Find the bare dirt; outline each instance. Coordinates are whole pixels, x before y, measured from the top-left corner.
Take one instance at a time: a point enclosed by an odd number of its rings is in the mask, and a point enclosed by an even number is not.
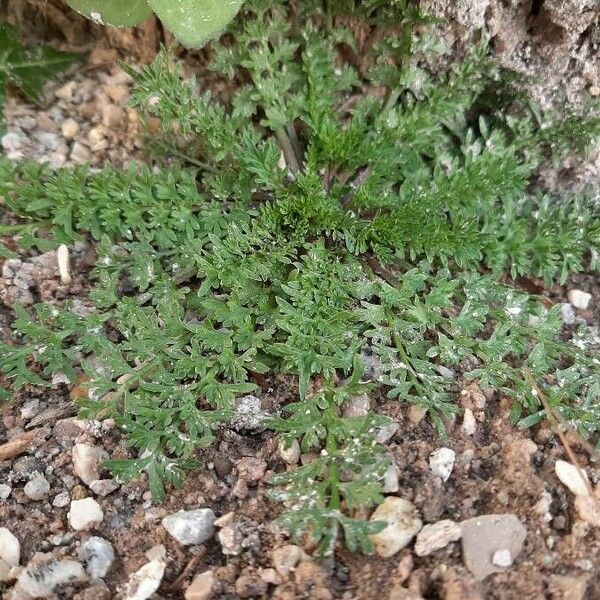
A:
[[[452,542],[428,556],[417,556],[413,542],[390,558],[366,557],[340,548],[331,561],[311,560],[312,547],[305,544],[293,569],[286,569],[277,550],[292,543],[274,523],[280,508],[265,497],[268,474],[286,469],[273,434],[223,429],[216,444],[202,455],[204,467],[192,473],[181,489],[172,491],[163,505],[152,503],[144,480],[128,484],[113,481],[107,472],[97,473],[105,488],[92,489],[74,472],[73,445],[89,444],[115,458],[128,455],[121,435],[111,422],[78,421],[73,398],[83,392],[59,382],[50,390],[27,389],[0,407],[0,483],[11,489],[0,503],[0,527],[7,527],[21,543],[21,567],[42,560],[78,560],[82,544],[94,534],[112,543],[116,557],[102,580],[60,585],[47,597],[86,600],[126,597],[126,584],[153,556],[163,556],[166,567],[156,598],[219,598],[271,597],[276,599],[413,600],[425,599],[456,600],[593,600],[600,597],[600,527],[582,519],[573,495],[555,476],[555,461],[568,459],[560,442],[547,426],[521,432],[509,423],[510,402],[492,390],[482,390],[455,373],[456,401],[475,415],[475,432],[469,436],[463,429],[463,413],[447,425],[447,439],[440,439],[428,420],[415,409],[374,394],[371,407],[396,421],[399,429],[385,442],[397,470],[397,489],[392,494],[413,502],[424,524],[450,519],[457,522],[485,514],[514,513],[527,530],[524,547],[511,565],[478,582],[465,565],[461,542]],[[4,152],[15,159],[25,156],[60,166],[84,163],[125,165],[143,155],[137,112],[125,106],[131,83],[115,64],[115,58],[129,51],[112,38],[95,48],[86,67],[71,74],[66,81],[47,90],[49,105],[41,110],[11,96],[7,112],[9,138],[3,137]],[[594,52],[596,7],[584,12],[578,27],[567,9],[586,2],[533,2],[512,2],[423,0],[424,7],[456,19],[442,31],[458,55],[471,41],[480,22],[496,28],[492,39],[500,60],[536,71],[546,52],[565,61],[573,46],[581,43],[580,62],[571,63],[566,88],[581,89],[597,85],[598,68],[586,79],[590,66],[598,65]],[[27,279],[18,286],[7,270],[0,279],[0,336],[9,337],[9,307],[17,300],[29,304],[40,300],[62,304],[67,297],[84,303],[88,286],[89,248],[83,244],[74,254],[72,284],[61,284],[52,254],[25,260]],[[161,525],[162,518],[177,511],[208,507],[220,518],[216,535],[200,546],[182,546]],[[552,303],[567,303],[567,290],[576,288],[593,294],[589,310],[574,310],[575,317],[597,329],[600,318],[600,281],[591,275],[579,275],[563,287],[546,288],[538,281],[522,283],[540,291]],[[93,497],[104,511],[102,522],[90,531],[75,531],[67,519],[71,500]],[[257,393],[264,411],[273,414],[283,404],[297,398],[293,384],[285,379],[266,379]],[[431,472],[430,453],[443,446],[456,451],[456,462],[446,483]],[[571,443],[593,486],[600,487],[600,468],[572,438]],[[40,499],[32,499],[24,488],[41,473],[49,486]],[[195,597],[188,589],[194,577],[209,570],[214,579]],[[1,597],[16,597],[13,579],[0,584]],[[71,30],[74,45],[90,31],[80,23]],[[527,38],[533,59],[521,58],[519,47]],[[40,4],[29,0],[22,12],[41,10]],[[18,12],[18,3],[8,2],[13,19]],[[566,77],[557,64],[551,76]],[[568,33],[544,36],[558,27]],[[293,557],[295,548],[286,547],[282,554]],[[522,35],[521,43],[509,37]]]

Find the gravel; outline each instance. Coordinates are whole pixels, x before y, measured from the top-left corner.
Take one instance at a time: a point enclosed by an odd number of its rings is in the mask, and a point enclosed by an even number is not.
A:
[[[211,509],[204,508],[188,511],[182,510],[167,516],[162,519],[162,524],[169,534],[183,545],[200,545],[213,537],[215,530],[214,526],[215,514]]]

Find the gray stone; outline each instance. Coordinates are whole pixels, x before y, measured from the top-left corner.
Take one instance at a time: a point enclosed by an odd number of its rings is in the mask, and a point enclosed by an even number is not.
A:
[[[0,484],[0,500],[4,501],[5,500],[10,496],[12,489],[9,485],[5,484]]]
[[[179,542],[184,545],[199,545],[209,540],[214,534],[214,525],[215,517],[214,513],[211,509],[205,508],[188,511],[181,511],[167,516],[162,519],[162,524],[169,534]]]
[[[262,410],[261,405],[261,401],[258,397],[251,395],[247,395],[236,399],[234,410],[234,414],[230,422],[231,428],[242,431],[263,431],[264,427],[261,424],[267,416]]]
[[[501,571],[503,568],[493,563],[494,556],[497,551],[509,551],[513,561],[520,553],[527,533],[525,528],[516,515],[512,514],[492,514],[477,517],[466,520],[461,523],[462,537],[462,551],[464,564],[471,572],[477,580],[482,580],[491,574]]]
[[[561,314],[563,321],[565,325],[572,325],[576,323],[576,314],[573,305],[569,303],[561,303]]]
[[[34,476],[24,487],[24,492],[26,496],[32,500],[37,501],[45,499],[49,493],[50,489],[50,484],[42,474],[38,472]]]

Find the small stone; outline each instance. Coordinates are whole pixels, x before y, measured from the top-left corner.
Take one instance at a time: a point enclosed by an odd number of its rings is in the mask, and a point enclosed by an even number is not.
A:
[[[600,527],[600,493],[597,489],[593,496],[589,495],[585,496],[576,496],[575,501],[575,508],[579,516],[584,522],[596,527]]]
[[[576,496],[589,496],[589,480],[585,471],[563,460],[557,460],[555,464],[555,472],[559,480]]]
[[[303,558],[304,554],[303,550],[298,546],[289,544],[274,550],[271,555],[273,566],[279,575],[285,578],[291,573]]]
[[[399,428],[399,423],[390,419],[388,422],[376,428],[374,437],[375,441],[379,444],[385,444],[395,435]]]
[[[81,165],[88,163],[91,159],[91,155],[88,149],[81,143],[76,141],[73,145],[70,155],[70,160],[76,164]]]
[[[415,553],[419,556],[427,556],[435,551],[445,547],[450,543],[459,540],[462,534],[460,525],[451,520],[442,520],[432,524],[425,525],[422,530],[418,533],[415,546]]]
[[[105,497],[118,489],[120,485],[118,481],[114,479],[99,479],[92,481],[89,485],[90,489],[97,495],[101,497]]]
[[[592,298],[591,294],[577,289],[573,289],[568,292],[567,296],[569,301],[575,308],[583,310],[587,309]]]
[[[90,444],[80,443],[74,445],[72,451],[73,471],[82,481],[88,485],[93,481],[100,479],[101,463],[109,459],[108,453],[103,449]]]
[[[425,407],[414,404],[412,404],[409,409],[408,414],[408,418],[411,423],[418,425],[425,417],[427,413],[427,408]]]
[[[213,462],[215,470],[220,478],[225,478],[230,474],[233,469],[233,463],[225,456],[216,455]]]
[[[522,549],[527,531],[516,515],[512,514],[492,514],[477,517],[466,520],[461,523],[462,537],[462,554],[465,565],[471,572],[477,580],[484,580],[488,575],[502,570],[491,561],[496,551],[501,550],[508,550],[513,560],[518,556]]]
[[[112,104],[105,104],[102,111],[103,115],[103,122],[104,126],[111,130],[115,130],[121,127],[125,118],[125,114],[124,110],[120,107],[116,105]]]
[[[9,485],[5,484],[0,484],[0,500],[2,501],[6,500],[10,496],[12,489]]]
[[[510,567],[513,563],[512,556],[510,550],[506,549],[501,549],[494,552],[492,559],[492,563],[499,567],[505,568]]]
[[[57,89],[56,88],[55,95],[57,98],[66,102],[70,102],[72,100],[76,87],[76,81],[70,81]]]
[[[69,492],[65,491],[56,495],[53,500],[52,504],[54,507],[61,508],[69,505],[70,501],[70,497]]]
[[[209,540],[214,535],[215,527],[214,529],[215,514],[211,509],[205,508],[188,511],[181,511],[167,516],[162,519],[162,524],[169,534],[179,542],[184,545],[199,545]]]
[[[569,303],[561,303],[561,314],[563,321],[564,325],[574,325],[576,322],[576,314],[573,305]]]
[[[244,539],[243,534],[238,523],[231,523],[222,527],[222,529],[218,532],[217,536],[219,540],[223,554],[230,556],[235,556],[241,554],[242,550],[242,543]]]
[[[422,529],[422,522],[414,505],[407,500],[393,496],[389,496],[376,508],[369,521],[387,521],[387,526],[380,532],[369,536],[378,555],[384,558],[392,556],[408,545],[413,538]]]
[[[264,427],[261,424],[267,416],[262,410],[261,405],[261,401],[258,397],[251,395],[247,395],[236,399],[235,404],[233,417],[230,422],[230,425],[233,429],[242,431],[246,430],[251,431],[263,431]]]
[[[383,493],[396,493],[399,489],[399,474],[398,469],[394,461],[392,460],[385,473],[382,488]]]
[[[109,570],[114,560],[115,556],[114,550],[110,542],[100,537],[93,536],[87,539],[81,546],[79,552],[79,558],[85,562],[87,571],[92,579],[100,579],[104,577]]]
[[[272,568],[266,568],[261,571],[260,576],[263,581],[268,584],[275,585],[281,585],[283,581],[280,575]]]
[[[159,588],[165,571],[165,562],[158,560],[153,560],[143,566],[137,571],[130,576],[125,592],[125,600],[146,600],[152,596]]]
[[[342,408],[343,418],[364,417],[369,413],[370,407],[370,400],[368,395],[362,393],[362,395],[353,397],[345,402]]]
[[[279,447],[279,453],[282,459],[288,464],[292,465],[297,464],[300,459],[301,449],[299,443],[296,439],[293,439],[289,447],[286,447],[283,442],[280,442]]]
[[[551,600],[583,600],[590,597],[586,594],[590,581],[589,576],[561,575],[551,575],[548,589]]]
[[[102,522],[104,515],[101,507],[92,497],[76,500],[71,500],[70,509],[67,516],[70,526],[77,531],[88,529],[94,527]]]
[[[262,480],[266,471],[267,465],[265,460],[252,457],[245,457],[235,462],[240,478],[245,482],[249,484],[255,484]]]
[[[477,427],[477,423],[473,411],[469,408],[465,408],[463,418],[462,429],[465,435],[471,436],[475,434]]]
[[[195,577],[190,585],[187,589],[184,595],[185,600],[209,600],[213,597],[215,584],[217,580],[212,570],[208,570]]]
[[[118,84],[109,84],[104,86],[104,90],[108,96],[115,104],[122,105],[128,99],[129,95],[129,89],[126,85]]]
[[[23,570],[14,589],[13,594],[14,598],[21,598],[23,593],[35,598],[43,598],[54,597],[53,590],[60,585],[84,582],[88,579],[81,564],[72,560],[51,560],[46,562],[41,563],[33,561]]]
[[[68,140],[75,138],[79,131],[80,127],[77,121],[71,118],[68,118],[62,123],[61,128],[62,134],[65,139]]]
[[[40,403],[39,399],[32,399],[32,400],[25,402],[20,411],[22,419],[28,420],[34,417],[38,411]]]
[[[41,473],[36,473],[32,479],[24,486],[24,492],[27,497],[35,501],[39,501],[46,498],[50,490],[50,484]]]
[[[449,448],[443,447],[430,454],[429,463],[431,471],[434,475],[439,477],[444,481],[448,480],[452,472],[456,455],[454,451]]]
[[[5,561],[8,565],[15,566],[19,565],[20,557],[20,541],[13,535],[11,531],[4,527],[0,527],[0,560]]]
[[[235,589],[239,598],[248,598],[264,596],[266,594],[268,587],[266,583],[259,577],[254,575],[242,575],[236,580]]]

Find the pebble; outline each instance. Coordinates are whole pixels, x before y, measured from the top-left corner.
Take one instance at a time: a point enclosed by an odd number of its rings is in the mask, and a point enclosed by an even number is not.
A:
[[[564,325],[574,325],[576,322],[576,314],[573,305],[569,303],[561,303],[561,314]]]
[[[39,501],[45,499],[49,493],[50,489],[50,484],[42,474],[38,472],[34,476],[24,487],[24,492],[27,497],[35,501]]]
[[[243,481],[249,484],[256,484],[263,478],[267,468],[267,464],[265,460],[253,457],[245,457],[240,459],[235,463],[240,477]]]
[[[429,458],[429,464],[431,472],[436,476],[440,477],[444,481],[448,480],[452,472],[456,455],[454,451],[449,448],[442,447],[431,454]]]
[[[69,492],[65,491],[56,495],[53,500],[52,504],[54,507],[61,508],[69,505],[70,501],[70,497]]]
[[[70,140],[76,137],[78,133],[80,128],[78,122],[72,118],[68,118],[61,124],[61,131],[63,136],[66,140]]]
[[[261,424],[267,416],[262,410],[261,405],[261,400],[257,397],[253,395],[247,395],[236,399],[234,410],[234,414],[229,424],[233,429],[242,431],[246,430],[255,431],[263,431],[264,427]]]
[[[115,556],[114,550],[110,542],[101,537],[93,536],[84,541],[79,550],[79,557],[86,565],[86,570],[92,579],[100,579],[104,577],[109,570],[114,560]]]
[[[557,460],[555,464],[555,472],[559,480],[576,496],[589,496],[589,480],[585,471],[566,461],[561,460]]]
[[[427,556],[435,551],[445,547],[451,542],[458,541],[461,537],[462,533],[460,525],[451,520],[442,520],[435,523],[426,525],[423,528],[417,535],[415,547],[415,553],[419,556]]]
[[[88,163],[91,159],[91,155],[87,148],[80,143],[76,141],[73,145],[70,156],[70,160],[78,165],[82,165]]]
[[[385,444],[395,435],[399,428],[399,423],[390,419],[389,422],[377,427],[375,433],[374,437],[375,441],[379,444]]]
[[[253,575],[242,575],[236,580],[235,587],[236,593],[239,598],[264,597],[267,591],[268,587],[267,583],[263,581],[260,577]]]
[[[67,516],[70,526],[77,531],[83,530],[94,527],[102,522],[104,516],[101,506],[92,498],[88,497],[80,500],[72,500],[70,504],[70,509]]]
[[[217,580],[212,570],[208,570],[195,577],[190,585],[187,589],[184,595],[184,600],[209,600],[213,597],[215,584]]]
[[[162,519],[162,524],[169,534],[179,542],[184,545],[198,545],[203,543],[210,539],[214,535],[215,527],[214,529],[215,513],[210,509],[205,508],[189,511],[181,511],[167,516]]]
[[[242,544],[244,537],[242,532],[238,523],[231,523],[222,527],[222,529],[218,532],[217,536],[220,543],[223,554],[230,556],[235,556],[241,554],[242,550]]]
[[[13,593],[14,598],[20,598],[24,592],[34,598],[43,598],[54,597],[53,591],[57,586],[70,583],[85,582],[87,577],[81,564],[73,560],[51,560],[40,564],[38,561],[33,561],[24,569],[19,577]]]
[[[510,550],[506,549],[501,549],[494,552],[492,559],[493,564],[499,567],[505,568],[510,567],[513,563],[512,556]]]
[[[526,529],[515,514],[492,514],[477,517],[466,520],[461,523],[462,537],[462,552],[464,564],[474,576],[476,580],[483,580],[489,575],[503,569],[492,562],[497,551],[509,551],[512,561],[520,554],[526,535]]]
[[[473,411],[469,408],[465,408],[463,418],[462,429],[465,435],[471,436],[475,434],[477,427],[477,423]]]
[[[5,500],[10,496],[12,489],[9,485],[5,484],[0,484],[0,500],[4,501]]]
[[[13,535],[11,531],[4,527],[0,527],[0,559],[12,566],[18,566],[20,559],[20,541]]]
[[[271,555],[273,567],[274,567],[278,574],[285,578],[292,572],[304,556],[304,551],[298,546],[289,544],[273,550]]]
[[[600,527],[600,488],[598,488],[592,497],[591,495],[584,496],[577,496],[575,499],[575,507],[580,518],[585,522],[595,527]]]
[[[392,458],[391,464],[388,467],[385,473],[383,481],[382,489],[383,493],[394,493],[399,491],[399,474],[398,469],[395,463]]]
[[[118,481],[114,479],[100,479],[92,481],[89,485],[90,489],[97,495],[101,497],[105,497],[118,489],[120,485]]]
[[[370,408],[370,400],[368,395],[362,393],[362,395],[353,397],[345,402],[342,408],[342,414],[344,418],[360,417],[364,417],[368,415]]]
[[[146,600],[154,594],[160,586],[165,570],[165,563],[160,560],[152,560],[130,576],[125,592],[125,600]]]
[[[568,292],[567,296],[569,301],[575,308],[583,310],[587,309],[589,305],[592,298],[591,294],[577,289],[573,289]]]
[[[408,545],[413,538],[422,529],[422,522],[414,505],[407,500],[393,496],[387,496],[371,515],[370,521],[387,521],[387,526],[380,532],[369,536],[378,555],[384,558],[392,556]]]
[[[73,471],[84,483],[88,485],[93,481],[100,479],[101,463],[109,459],[108,453],[103,449],[90,444],[80,443],[76,443],[72,450]]]
[[[293,439],[289,447],[286,447],[283,442],[279,442],[279,453],[282,459],[288,464],[292,465],[297,464],[300,459],[301,449],[299,443],[296,439]]]

